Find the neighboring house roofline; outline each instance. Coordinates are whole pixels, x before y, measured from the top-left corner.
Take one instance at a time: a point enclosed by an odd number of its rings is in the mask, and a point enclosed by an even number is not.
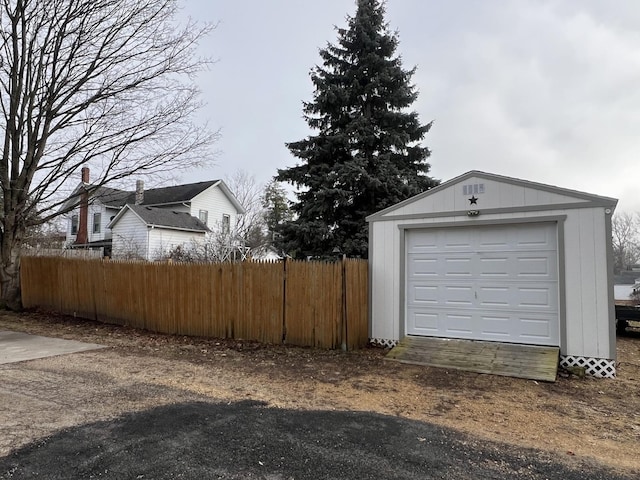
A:
[[[194,198],[201,194],[210,188],[218,186],[234,207],[238,214],[244,214],[246,211],[236,197],[223,180],[214,180],[210,181],[152,189],[144,190],[144,201],[139,205],[150,206],[165,206],[191,204]],[[169,201],[154,201],[154,199],[161,198],[166,198],[167,195],[173,196],[173,200]],[[133,201],[127,203],[134,203]]]
[[[239,214],[245,214],[245,210],[236,197],[223,180],[214,180],[157,188],[148,189],[144,191],[144,199],[140,205],[149,206],[165,206],[190,204],[195,197],[212,187],[218,186],[232,204]],[[90,191],[90,202],[97,200],[107,207],[116,208],[121,208],[125,205],[135,203],[135,191],[126,191],[104,186],[99,186]],[[82,182],[74,190],[68,200],[61,206],[60,210],[67,210],[75,208],[80,202],[80,195],[83,189],[90,189],[93,185]]]
[[[129,192],[104,186],[94,186],[93,184],[81,182],[74,190],[65,202],[59,208],[60,211],[71,210],[78,206],[81,201],[81,195],[84,189],[89,192],[89,203],[95,203],[96,199],[106,207],[111,208],[122,208],[126,203],[131,192]]]
[[[78,206],[81,202],[81,198],[83,193],[88,190],[91,185],[83,182],[80,182],[75,188],[66,200],[60,205],[59,212],[71,210]]]
[[[210,180],[207,181],[148,189],[144,189],[143,194],[143,200],[139,205],[154,206],[159,206],[180,205],[191,202],[193,198],[215,185],[220,180]],[[131,204],[135,203],[135,191],[131,193],[131,199],[126,203]]]

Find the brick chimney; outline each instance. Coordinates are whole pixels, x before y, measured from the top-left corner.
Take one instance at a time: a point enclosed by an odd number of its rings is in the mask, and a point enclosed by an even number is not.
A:
[[[80,201],[79,205],[80,209],[79,214],[79,221],[75,244],[83,245],[88,243],[88,192],[84,188],[80,196]],[[88,184],[90,180],[90,171],[88,167],[83,167],[81,170],[81,179],[84,184]]]
[[[144,182],[141,180],[137,180],[136,183],[135,200],[135,204],[138,205],[142,204],[144,200]]]

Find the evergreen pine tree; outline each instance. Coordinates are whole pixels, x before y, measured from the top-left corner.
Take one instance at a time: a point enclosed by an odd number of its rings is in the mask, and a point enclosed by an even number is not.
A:
[[[289,252],[299,256],[329,256],[336,246],[349,256],[367,257],[368,231],[365,219],[368,215],[415,195],[438,183],[427,175],[430,166],[426,161],[430,154],[429,148],[419,145],[432,124],[421,125],[417,113],[406,111],[417,98],[417,92],[410,80],[416,69],[404,70],[400,57],[394,54],[398,45],[397,34],[389,32],[384,16],[384,4],[377,0],[357,0],[356,16],[348,17],[348,28],[338,28],[338,44],[329,44],[319,52],[323,64],[312,69],[311,77],[315,90],[312,101],[303,103],[304,118],[315,134],[287,145],[292,154],[303,162],[293,167],[278,170],[277,180],[291,183],[298,189],[297,200],[291,207],[297,218],[281,229],[283,245]]]
[[[262,198],[262,206],[264,210],[264,217],[270,243],[279,253],[284,251],[282,243],[281,232],[282,226],[293,219],[293,215],[290,209],[285,190],[276,180],[273,180],[265,186]]]

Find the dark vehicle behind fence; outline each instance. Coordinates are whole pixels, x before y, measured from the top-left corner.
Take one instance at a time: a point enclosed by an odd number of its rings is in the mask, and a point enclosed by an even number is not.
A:
[[[618,333],[624,333],[626,329],[629,325],[629,321],[640,322],[640,306],[628,305],[615,305],[616,321],[616,329]]]

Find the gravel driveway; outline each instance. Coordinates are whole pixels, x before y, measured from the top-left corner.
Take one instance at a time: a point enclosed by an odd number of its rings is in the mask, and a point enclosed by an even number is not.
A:
[[[300,411],[270,408],[260,402],[246,401],[226,404],[197,402],[172,405],[128,415],[114,421],[93,423],[65,430],[44,441],[29,445],[0,460],[1,478],[22,479],[178,479],[413,479],[502,479],[506,478],[583,480],[588,479],[612,480],[626,478],[592,465],[574,470],[558,463],[544,453],[478,440],[435,425],[371,413],[354,412]]]
[[[221,478],[302,479],[343,478],[607,478],[639,478],[640,398],[636,394],[640,385],[640,338],[619,339],[619,378],[614,381],[562,377],[554,384],[385,362],[383,351],[372,349],[347,353],[255,344],[247,342],[162,335],[51,315],[12,315],[0,313],[0,329],[103,345],[108,348],[0,365],[0,478],[86,479]]]

